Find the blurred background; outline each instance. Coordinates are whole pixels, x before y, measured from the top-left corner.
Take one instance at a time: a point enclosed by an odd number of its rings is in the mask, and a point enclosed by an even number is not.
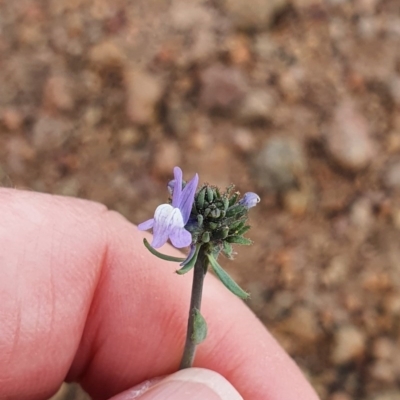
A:
[[[79,197],[101,202],[137,223],[149,218],[158,204],[167,198],[166,184],[175,165],[181,166],[187,179],[198,171],[201,180],[224,187],[234,183],[241,192],[256,191],[263,200],[251,213],[253,247],[240,249],[235,261],[222,264],[252,296],[249,305],[298,364],[324,400],[400,400],[400,2],[396,0],[165,0],[0,0],[0,182],[2,186]],[[57,399],[84,399],[75,387],[63,388]]]

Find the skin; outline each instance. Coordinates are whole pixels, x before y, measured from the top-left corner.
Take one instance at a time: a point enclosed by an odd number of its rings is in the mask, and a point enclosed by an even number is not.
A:
[[[65,379],[79,381],[94,399],[107,399],[145,380],[175,372],[179,364],[186,328],[192,273],[182,276],[173,273],[178,265],[160,260],[150,254],[142,244],[144,234],[118,214],[107,210],[103,205],[81,200],[8,189],[0,189],[0,343],[0,398],[9,400],[18,399],[46,399],[56,392]],[[296,366],[242,301],[231,294],[209,273],[206,277],[202,311],[208,323],[209,335],[197,352],[195,366],[217,371],[232,383],[246,400],[316,400],[317,397]],[[174,255],[177,251],[166,246],[162,251]]]

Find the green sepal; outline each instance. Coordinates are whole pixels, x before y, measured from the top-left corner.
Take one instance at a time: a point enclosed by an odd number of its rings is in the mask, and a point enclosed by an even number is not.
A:
[[[212,203],[214,199],[214,196],[213,189],[209,186],[208,185],[206,189],[207,193],[207,199],[209,203]]]
[[[226,214],[227,217],[231,217],[235,216],[235,219],[238,219],[248,214],[248,209],[241,204],[237,203],[227,209]]]
[[[244,245],[250,245],[254,243],[249,239],[241,236],[236,236],[236,235],[234,236],[228,236],[225,240],[230,243]]]
[[[206,191],[206,187],[203,187],[198,193],[195,200],[196,204],[198,210],[202,210],[204,206],[205,197]]]
[[[237,221],[236,221],[229,225],[230,230],[231,232],[235,232],[240,229],[244,226],[245,222],[241,220]]]
[[[223,253],[230,259],[232,259],[233,255],[233,249],[231,244],[225,241],[223,241]]]
[[[200,229],[203,225],[203,223],[204,219],[202,215],[200,214],[197,215],[198,226]]]
[[[208,243],[210,240],[210,232],[206,231],[202,234],[202,235],[201,239],[203,243]]]
[[[230,217],[236,214],[240,211],[241,207],[240,205],[236,204],[232,206],[226,211],[226,216],[229,217]]]
[[[219,224],[216,222],[209,222],[209,227],[211,230],[215,230],[217,229]]]
[[[234,294],[242,299],[247,299],[250,295],[242,289],[240,287],[228,274],[218,263],[212,255],[208,254],[207,253],[207,257],[210,263],[210,264],[216,275],[227,288]]]
[[[161,253],[156,250],[151,246],[147,240],[148,239],[143,239],[143,242],[145,246],[152,254],[161,259],[168,261],[177,262],[181,262],[185,261],[185,258],[181,258],[169,256]]]
[[[202,245],[198,244],[196,245],[196,249],[191,259],[190,259],[186,265],[185,265],[180,269],[175,271],[177,274],[182,275],[190,271],[194,266],[197,260],[198,254],[201,246]]]
[[[199,310],[195,308],[193,311],[194,313],[193,329],[193,333],[191,337],[192,342],[197,345],[204,341],[206,339],[208,328],[207,329],[207,324],[204,318],[201,314]]]
[[[229,232],[229,228],[225,226],[218,230],[213,231],[212,234],[212,239],[215,240],[225,239],[228,236]]]
[[[219,210],[218,208],[213,210],[212,211],[210,215],[210,217],[216,219],[220,218],[221,214],[221,210]]]
[[[250,227],[251,226],[248,225],[244,226],[240,228],[236,231],[236,235],[242,235],[246,233],[250,228]]]
[[[230,203],[228,198],[226,197],[223,198],[223,203],[224,211],[226,211],[228,209],[230,204],[228,203]]]
[[[231,206],[235,204],[239,196],[239,193],[237,192],[235,193],[230,197],[229,202],[229,206]]]

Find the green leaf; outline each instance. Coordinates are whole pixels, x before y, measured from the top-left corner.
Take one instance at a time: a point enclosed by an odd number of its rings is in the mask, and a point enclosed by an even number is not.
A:
[[[235,221],[230,224],[229,225],[230,231],[235,232],[243,227],[245,223],[245,221],[241,220],[237,220],[239,221]]]
[[[241,205],[237,204],[235,204],[226,210],[226,216],[229,217],[236,215],[239,211],[243,210],[242,209]]]
[[[228,274],[218,263],[212,255],[206,254],[212,268],[217,276],[226,287],[234,294],[242,299],[247,299],[250,295],[242,289],[240,287]]]
[[[207,324],[204,318],[201,314],[199,310],[195,308],[194,310],[193,333],[191,337],[192,342],[197,345],[204,341],[207,335],[208,327],[207,329]]]
[[[177,274],[182,275],[190,271],[194,266],[197,260],[198,255],[201,245],[197,243],[195,251],[191,259],[180,269],[176,271]]]
[[[185,258],[181,258],[169,256],[161,253],[156,250],[151,246],[147,240],[148,239],[143,239],[143,242],[145,246],[152,254],[161,259],[168,261],[177,262],[181,262],[185,261]]]
[[[229,243],[225,241],[223,241],[223,252],[227,257],[231,259],[232,258],[233,250],[232,245]]]
[[[235,193],[230,197],[229,202],[229,206],[233,206],[236,202],[238,198],[239,194],[237,191],[236,193]]]
[[[230,236],[225,239],[225,240],[230,243],[244,245],[250,245],[254,242],[249,239],[241,236]]]
[[[212,232],[212,240],[217,240],[224,239],[228,236],[229,232],[229,228],[227,227],[223,227],[220,229],[216,230]]]
[[[224,197],[223,200],[223,206],[225,212],[229,207],[229,199],[226,197]]]
[[[247,225],[245,226],[244,226],[240,228],[236,231],[236,235],[240,235],[240,236],[246,233],[250,228],[250,227],[251,226]]]

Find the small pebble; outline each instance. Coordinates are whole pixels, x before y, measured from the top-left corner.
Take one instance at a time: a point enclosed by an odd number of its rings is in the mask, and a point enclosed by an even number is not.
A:
[[[400,161],[398,161],[389,165],[388,165],[384,174],[383,180],[386,187],[392,189],[399,189],[400,187]]]
[[[366,342],[366,337],[364,332],[357,327],[353,325],[346,325],[340,327],[335,334],[334,339],[334,346],[331,354],[331,358],[332,362],[336,365],[342,365],[355,360],[359,358],[364,355]]]
[[[267,1],[263,0],[252,0],[250,7],[248,0],[224,0],[223,4],[226,11],[233,22],[238,28],[245,29],[264,28],[269,26],[273,20],[273,19],[282,9],[288,5],[289,1],[287,0],[271,0]]]
[[[244,76],[240,70],[234,67],[228,67],[221,64],[217,64],[206,69],[201,75],[201,82],[200,103],[205,109],[210,110],[217,109],[224,110],[231,109],[239,104],[243,99],[247,90],[247,85]]]
[[[125,72],[125,78],[127,94],[127,113],[131,121],[140,125],[147,124],[153,121],[155,117],[156,109],[157,104],[161,98],[163,91],[162,83],[155,75],[133,68],[131,68]]]
[[[256,179],[260,187],[273,192],[286,191],[295,187],[299,179],[305,173],[306,165],[305,156],[301,146],[296,140],[282,136],[277,136],[269,139],[261,150],[254,158],[253,165]]]
[[[370,164],[375,154],[374,144],[371,138],[367,121],[364,116],[357,111],[353,103],[349,101],[344,101],[336,110],[331,124],[326,133],[326,139],[327,149],[333,159],[343,168],[352,172],[356,172],[362,170]]]

